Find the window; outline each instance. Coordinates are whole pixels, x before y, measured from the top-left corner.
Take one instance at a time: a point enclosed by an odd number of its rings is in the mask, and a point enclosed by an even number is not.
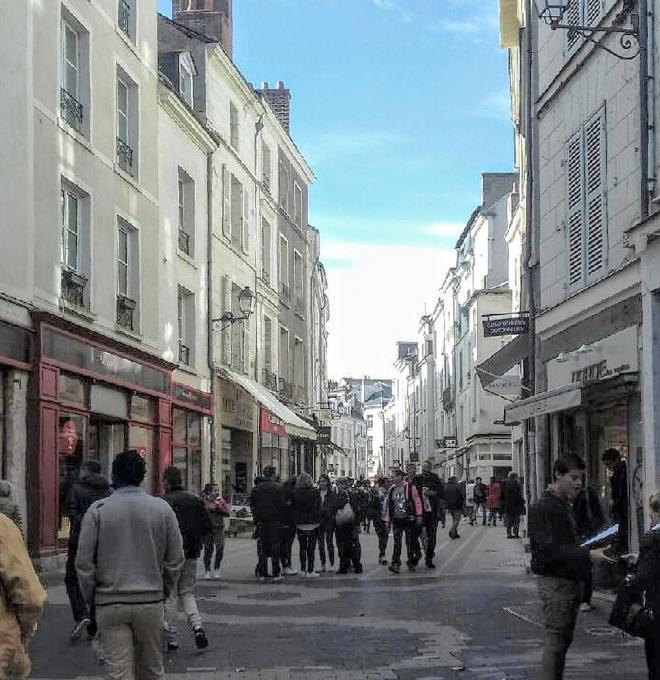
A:
[[[244,205],[243,194],[243,187],[236,177],[232,175],[231,182],[231,240],[237,247],[241,247],[243,235],[243,209]]]
[[[280,376],[283,381],[290,381],[289,347],[289,333],[287,329],[280,327],[279,358],[279,364]]]
[[[265,371],[272,372],[272,321],[268,316],[264,316],[263,350],[264,362],[264,367]]]
[[[463,388],[464,365],[463,354],[462,349],[459,353],[459,377],[458,375],[459,381],[458,379],[459,385],[459,389]]]
[[[136,0],[118,0],[117,19],[118,26],[122,33],[132,41],[135,42],[136,30],[136,17],[135,4]]]
[[[367,416],[367,426],[368,428],[372,428],[373,426],[373,417],[374,416],[371,415]]]
[[[302,190],[298,184],[294,182],[294,224],[300,229],[302,229],[303,211],[303,195]]]
[[[195,315],[195,299],[193,294],[179,286],[177,301],[178,337],[178,361],[184,365],[191,366],[193,362],[195,323],[194,317]]]
[[[249,327],[247,322],[231,323],[231,366],[234,371],[247,372],[247,353],[248,349],[246,339],[246,335]],[[232,281],[231,308],[231,313],[236,317],[240,317],[242,314],[239,301],[239,295],[242,287]]]
[[[280,235],[279,262],[279,270],[280,292],[281,301],[288,306],[290,302],[289,273],[289,259],[288,240],[282,235]]]
[[[69,190],[62,188],[61,193],[62,223],[62,263],[63,267],[77,273],[79,264],[79,258],[78,251],[79,247],[80,223],[79,198]]]
[[[269,147],[264,143],[262,143],[262,181],[264,189],[269,192],[271,191],[271,180],[272,176],[271,159],[271,152]]]
[[[296,313],[301,316],[304,314],[304,302],[303,279],[303,260],[302,256],[298,251],[294,251],[294,308]]]
[[[596,26],[602,18],[603,0],[570,0],[564,15],[563,23],[570,26]],[[584,37],[571,31],[566,31],[566,50],[567,56],[572,55],[584,41]]]
[[[183,482],[187,490],[197,494],[201,493],[201,425],[202,417],[195,413],[181,409],[173,408],[173,457],[172,464],[181,469]]]
[[[179,71],[179,88],[181,97],[189,106],[193,107],[193,74],[185,64],[180,62]]]
[[[88,196],[66,180],[62,178],[61,195],[60,237],[61,251],[61,296],[64,301],[78,307],[88,307],[89,301],[87,287],[90,263],[89,252],[89,203]]]
[[[61,110],[62,116],[67,123],[79,131],[83,122],[83,107],[80,101],[79,89],[80,71],[80,40],[78,32],[67,22],[63,20],[62,25],[62,69]]]
[[[194,208],[195,188],[193,180],[179,167],[178,174],[178,249],[189,256],[194,256],[194,225],[195,221],[194,212]]]
[[[138,247],[138,232],[124,220],[119,217],[117,229],[117,325],[130,330],[138,330],[139,266]]]
[[[118,69],[116,89],[116,145],[117,163],[121,169],[135,177],[137,173],[138,120],[137,87],[122,70]]]
[[[283,162],[279,162],[279,189],[279,204],[283,211],[288,215],[289,211],[289,174],[287,169]]]
[[[238,111],[236,107],[233,103],[230,103],[230,144],[234,149],[238,151],[239,147],[239,130]]]
[[[296,387],[302,387],[304,383],[304,358],[303,343],[302,339],[296,337],[294,338],[293,359],[293,382]]]
[[[567,221],[568,279],[569,287],[574,289],[583,286],[604,273],[606,262],[606,210],[605,187],[606,158],[605,137],[605,112],[603,108],[593,116],[572,136],[567,145],[567,197],[568,217]]]
[[[264,219],[262,219],[261,242],[262,266],[262,272],[261,277],[266,283],[270,283],[271,257],[271,225]]]

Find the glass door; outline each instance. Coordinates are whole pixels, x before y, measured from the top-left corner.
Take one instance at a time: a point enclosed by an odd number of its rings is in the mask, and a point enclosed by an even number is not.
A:
[[[129,448],[137,450],[144,458],[146,462],[146,473],[143,487],[147,493],[152,493],[155,487],[155,481],[154,476],[155,472],[154,463],[154,432],[152,428],[135,425],[129,425]]]

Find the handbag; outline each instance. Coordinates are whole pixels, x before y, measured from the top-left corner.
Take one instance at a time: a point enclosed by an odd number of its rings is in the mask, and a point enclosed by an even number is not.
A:
[[[354,522],[355,518],[355,514],[351,505],[348,500],[344,505],[344,506],[337,510],[335,517],[335,521],[338,526],[345,526]]]
[[[641,638],[652,637],[655,626],[654,612],[647,602],[646,590],[638,591],[634,586],[634,578],[632,574],[628,574],[620,584],[609,620],[610,625],[618,628],[632,636]]]

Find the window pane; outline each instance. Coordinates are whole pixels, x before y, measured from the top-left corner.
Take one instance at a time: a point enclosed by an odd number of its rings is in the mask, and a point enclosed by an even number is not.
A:
[[[77,269],[78,261],[78,238],[76,233],[69,231],[67,233],[67,253],[66,264],[71,268],[75,270]]]
[[[184,410],[175,408],[173,411],[173,436],[174,442],[185,444],[187,441],[187,431],[186,427],[187,423],[186,414]]]
[[[128,235],[126,231],[120,229],[118,233],[118,256],[120,261],[124,263],[128,263]]]
[[[70,194],[67,194],[68,204],[68,216],[67,225],[69,230],[76,233],[78,232],[78,202],[77,198]]]
[[[117,105],[118,111],[126,115],[128,111],[128,89],[122,81],[117,81]]]
[[[199,445],[201,441],[201,418],[199,415],[191,414],[188,420],[188,443],[194,445]]]
[[[201,470],[201,449],[193,449],[190,453],[190,459],[189,461],[190,467],[189,490],[200,495],[202,489]]]
[[[173,452],[172,465],[180,469],[184,486],[188,485],[187,481],[188,477],[188,452],[186,448],[178,448],[174,447]]]
[[[123,263],[118,263],[118,292],[121,294],[126,296],[128,292],[128,267]]]

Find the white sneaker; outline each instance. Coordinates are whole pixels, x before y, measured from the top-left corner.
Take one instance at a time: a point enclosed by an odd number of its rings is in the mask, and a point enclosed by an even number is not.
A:
[[[292,567],[288,567],[284,569],[284,574],[293,576],[298,574],[298,571],[292,568]]]
[[[272,578],[273,583],[278,583],[284,581],[284,580],[283,576],[279,575],[281,576],[273,577],[273,580]]]
[[[258,579],[260,583],[264,583],[266,582],[266,578],[264,576],[260,576]]]
[[[579,610],[582,612],[588,612],[593,610],[593,606],[590,603],[584,602],[580,604]]]
[[[220,574],[219,570],[214,570],[211,575],[213,579],[218,579],[220,578]]]
[[[312,571],[310,572],[306,572],[306,577],[309,578],[316,578],[320,576],[318,572]]]
[[[326,571],[329,573],[334,573],[335,571],[335,567],[331,565],[331,566],[328,567]]]
[[[212,577],[212,575],[210,571],[206,571],[204,577],[206,579],[211,579]]]

